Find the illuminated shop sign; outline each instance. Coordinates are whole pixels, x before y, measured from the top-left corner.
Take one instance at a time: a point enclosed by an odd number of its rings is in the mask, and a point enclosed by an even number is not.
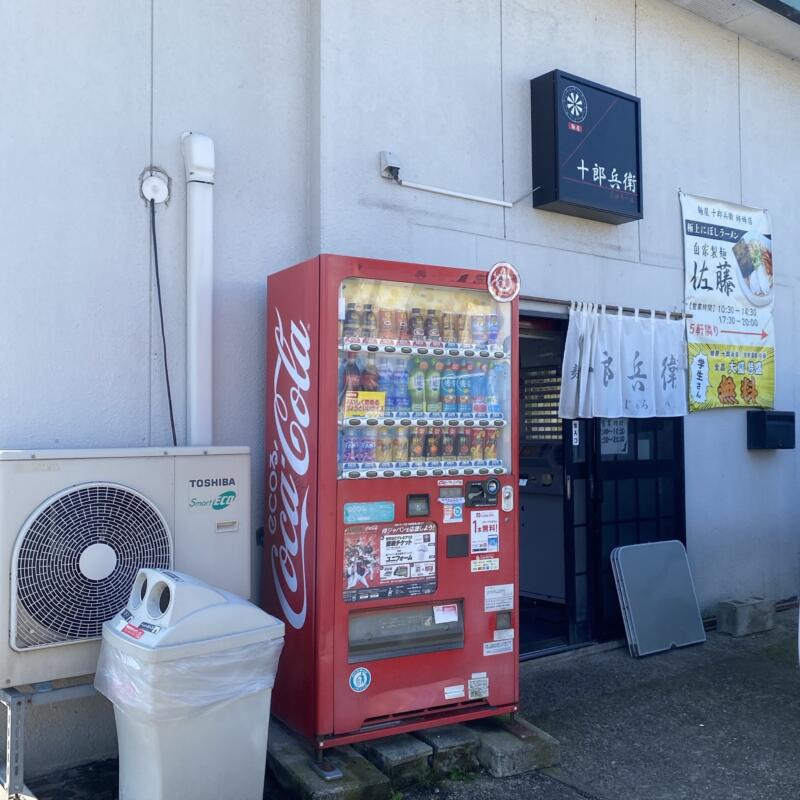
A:
[[[613,224],[619,224],[643,218],[642,189],[640,103],[638,98],[560,71],[555,70],[531,80],[534,207]]]

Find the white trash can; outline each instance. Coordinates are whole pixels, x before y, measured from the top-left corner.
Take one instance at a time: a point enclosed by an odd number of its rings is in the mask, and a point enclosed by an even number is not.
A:
[[[139,572],[126,608],[104,625],[102,646],[94,686],[114,704],[119,751],[119,800],[159,800],[187,798],[194,800],[262,800],[264,785],[271,692],[283,643],[284,624],[247,601],[179,572],[144,569]]]

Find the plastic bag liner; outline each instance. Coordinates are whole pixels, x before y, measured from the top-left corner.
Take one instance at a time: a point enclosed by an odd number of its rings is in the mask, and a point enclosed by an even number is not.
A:
[[[132,716],[151,721],[162,721],[182,719],[201,714],[210,707],[272,688],[284,639],[278,638],[198,656],[151,662],[140,659],[129,652],[103,643],[95,676],[95,688],[112,702],[116,708]]]

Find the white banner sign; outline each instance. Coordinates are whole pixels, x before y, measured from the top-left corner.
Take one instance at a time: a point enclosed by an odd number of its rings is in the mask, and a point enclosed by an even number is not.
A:
[[[774,289],[771,222],[767,211],[681,193],[685,270],[685,301],[688,318],[689,409],[695,411],[722,408],[773,407],[775,392]]]
[[[605,308],[581,305],[571,310],[563,363],[559,415],[563,418],[614,418],[683,416],[686,412],[686,360],[685,327],[683,321],[658,318],[653,314],[625,316],[619,311],[615,314],[605,314]]]

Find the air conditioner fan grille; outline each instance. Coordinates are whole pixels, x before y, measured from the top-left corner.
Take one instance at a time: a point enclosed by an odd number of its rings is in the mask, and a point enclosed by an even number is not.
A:
[[[24,532],[15,559],[16,614],[14,642],[17,650],[95,638],[101,635],[103,622],[111,618],[124,607],[137,572],[142,567],[165,569],[171,567],[171,547],[169,534],[163,518],[156,508],[141,495],[124,487],[107,484],[87,484],[63,493],[39,510]],[[102,553],[99,565],[87,561],[87,552]]]

